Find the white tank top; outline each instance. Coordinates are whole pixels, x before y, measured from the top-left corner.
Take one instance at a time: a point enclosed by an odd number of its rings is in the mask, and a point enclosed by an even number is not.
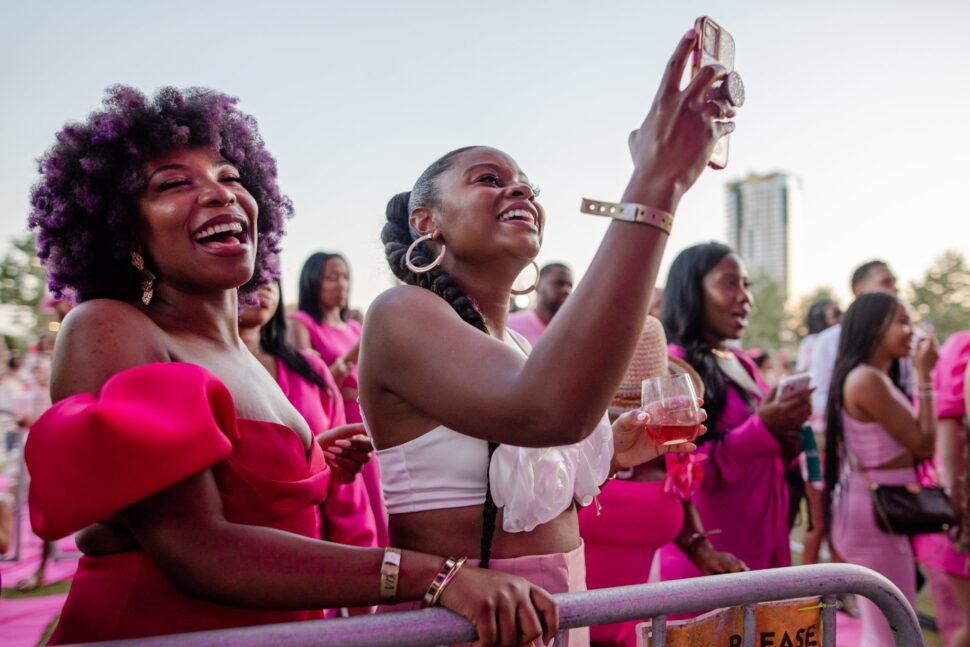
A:
[[[581,442],[563,446],[543,448],[527,448],[501,444],[488,464],[488,441],[461,434],[441,425],[401,445],[375,451],[379,462],[385,504],[389,514],[479,505],[485,502],[485,472],[488,467],[493,500],[503,511],[503,530],[510,532],[530,531],[540,524],[551,521],[568,508],[574,499],[587,506],[608,476],[613,452],[612,429],[605,415],[592,433]],[[527,355],[528,342],[508,330],[509,343]]]

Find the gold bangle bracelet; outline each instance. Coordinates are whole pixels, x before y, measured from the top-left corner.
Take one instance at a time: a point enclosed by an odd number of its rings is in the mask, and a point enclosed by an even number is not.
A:
[[[438,602],[446,587],[454,578],[467,559],[466,557],[459,558],[449,557],[439,570],[432,582],[422,601],[422,608],[434,607]]]
[[[614,203],[583,198],[580,211],[588,214],[602,216],[624,221],[643,224],[657,228],[669,235],[672,229],[673,221],[673,215],[666,211],[636,203]]]
[[[401,556],[401,552],[398,548],[387,547],[384,552],[380,574],[380,600],[381,604],[386,604],[393,603],[397,594]]]

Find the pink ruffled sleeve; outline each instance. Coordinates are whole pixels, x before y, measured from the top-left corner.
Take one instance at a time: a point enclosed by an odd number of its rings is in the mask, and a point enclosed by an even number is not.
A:
[[[936,396],[936,412],[939,419],[962,418],[966,412],[966,405],[964,397],[965,376],[970,355],[970,332],[964,331],[953,334],[941,348],[938,362],[933,373],[934,389]]]
[[[30,518],[35,532],[44,539],[54,540],[109,517],[128,506],[209,467],[229,456],[238,434],[234,404],[228,389],[210,372],[196,365],[179,363],[156,363],[129,369],[115,375],[104,384],[99,395],[79,394],[65,399],[52,406],[31,428],[24,453],[32,480],[29,495]]]

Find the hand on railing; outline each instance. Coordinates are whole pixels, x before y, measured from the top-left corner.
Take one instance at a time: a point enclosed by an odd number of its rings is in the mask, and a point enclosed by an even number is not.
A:
[[[547,644],[553,640],[558,632],[559,620],[558,606],[550,594],[543,589],[522,578],[484,569],[466,567],[460,571],[441,596],[441,605],[463,616],[473,623],[480,639],[475,645],[527,645],[540,638]]]

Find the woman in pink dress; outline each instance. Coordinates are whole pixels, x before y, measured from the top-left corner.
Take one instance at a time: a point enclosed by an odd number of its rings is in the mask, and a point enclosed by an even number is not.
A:
[[[645,418],[631,412],[611,426],[605,414],[641,332],[674,212],[682,196],[703,171],[718,138],[734,128],[720,118],[730,113],[723,105],[706,101],[707,91],[724,69],[706,68],[682,91],[679,83],[696,36],[692,29],[678,44],[650,111],[628,141],[635,168],[622,199],[625,213],[653,214],[639,222],[612,221],[585,276],[533,348],[506,326],[513,284],[539,253],[546,221],[535,190],[515,160],[502,151],[480,145],[458,149],[439,158],[420,174],[411,190],[394,196],[388,203],[381,237],[389,267],[403,285],[390,289],[373,301],[365,321],[360,358],[360,402],[380,460],[392,540],[415,549],[441,547],[496,569],[523,573],[555,592],[585,589],[585,566],[576,505],[589,505],[611,472],[652,459],[665,450],[653,446],[644,432]],[[569,645],[588,643],[588,633],[573,630]],[[686,442],[677,451],[694,448]]]
[[[52,642],[87,642],[316,618],[323,608],[375,605],[384,591],[403,600],[419,600],[442,568],[442,558],[411,551],[402,552],[397,579],[380,574],[392,551],[344,546],[318,540],[317,507],[325,498],[330,471],[309,426],[238,336],[239,286],[268,283],[291,204],[277,187],[275,162],[264,147],[253,119],[237,110],[234,99],[210,90],[164,88],[152,99],[127,86],[109,89],[104,107],[85,122],[66,125],[40,163],[42,177],[33,191],[30,226],[38,230],[38,249],[55,296],[70,295],[79,305],[64,319],[55,353],[52,380],[53,407],[34,425],[25,448],[33,480],[30,496],[31,523],[40,536],[50,541],[86,528],[78,543],[91,549],[81,560]],[[551,596],[522,579],[465,567],[443,591],[439,602],[474,621],[487,640],[498,630],[539,636],[542,615],[551,634],[558,623]],[[128,550],[117,550],[117,536],[134,537]],[[512,630],[504,619],[517,613],[522,623]]]
[[[361,335],[361,323],[348,316],[348,302],[350,282],[350,270],[345,258],[337,253],[318,252],[311,255],[304,264],[300,277],[298,310],[290,313],[289,336],[297,350],[315,352],[326,363],[342,393],[347,420],[350,424],[362,422],[358,401],[357,359]],[[368,524],[376,526],[379,545],[388,545],[386,514],[380,482],[378,461],[371,461],[353,483],[346,486],[340,496],[359,498],[360,493],[353,493],[354,489],[365,492],[371,510]]]
[[[321,507],[321,538],[333,542],[371,548],[378,545],[370,507],[364,492],[358,488],[351,491],[355,496],[338,496],[339,491],[352,482],[369,459],[372,446],[361,423],[346,424],[342,397],[326,365],[316,354],[297,351],[286,340],[287,328],[279,281],[275,280],[256,291],[256,303],[240,305],[240,337],[257,359],[274,378],[289,401],[308,423],[317,441],[323,449],[332,472],[326,499]]]
[[[937,430],[936,469],[943,486],[951,493],[955,509],[962,513],[965,505],[966,477],[965,453],[966,443],[966,377],[970,355],[970,330],[952,334],[940,348],[938,362],[933,373],[933,382],[936,399]],[[950,537],[942,534],[918,536],[914,542],[918,558],[925,568],[936,610],[940,631],[948,647],[970,647],[970,572],[967,565],[968,555],[956,550]]]
[[[701,462],[704,473],[703,486],[692,498],[714,549],[734,554],[753,570],[791,565],[789,542],[789,493],[786,474],[800,451],[799,430],[809,415],[808,393],[784,402],[777,402],[751,360],[734,345],[727,345],[741,338],[753,303],[744,262],[725,244],[708,243],[691,247],[681,252],[671,265],[665,289],[662,316],[672,355],[685,360],[700,375],[704,383],[709,432],[699,440],[699,453],[705,457]],[[660,576],[664,580],[701,576],[701,572],[676,545],[669,544],[660,550]]]
[[[891,375],[898,374],[899,359],[911,356],[913,335],[907,307],[892,294],[870,293],[859,296],[846,312],[826,410],[826,457],[825,474],[829,537],[832,546],[845,561],[873,569],[891,580],[915,608],[916,598],[916,562],[909,537],[885,532],[878,525],[871,484],[908,485],[917,483],[916,461],[933,457],[936,435],[936,418],[932,389],[932,371],[937,359],[936,343],[930,336],[919,339],[913,363],[919,381],[920,409],[918,414]],[[862,647],[886,647],[894,643],[892,630],[882,613],[871,601],[859,598],[862,621]]]

